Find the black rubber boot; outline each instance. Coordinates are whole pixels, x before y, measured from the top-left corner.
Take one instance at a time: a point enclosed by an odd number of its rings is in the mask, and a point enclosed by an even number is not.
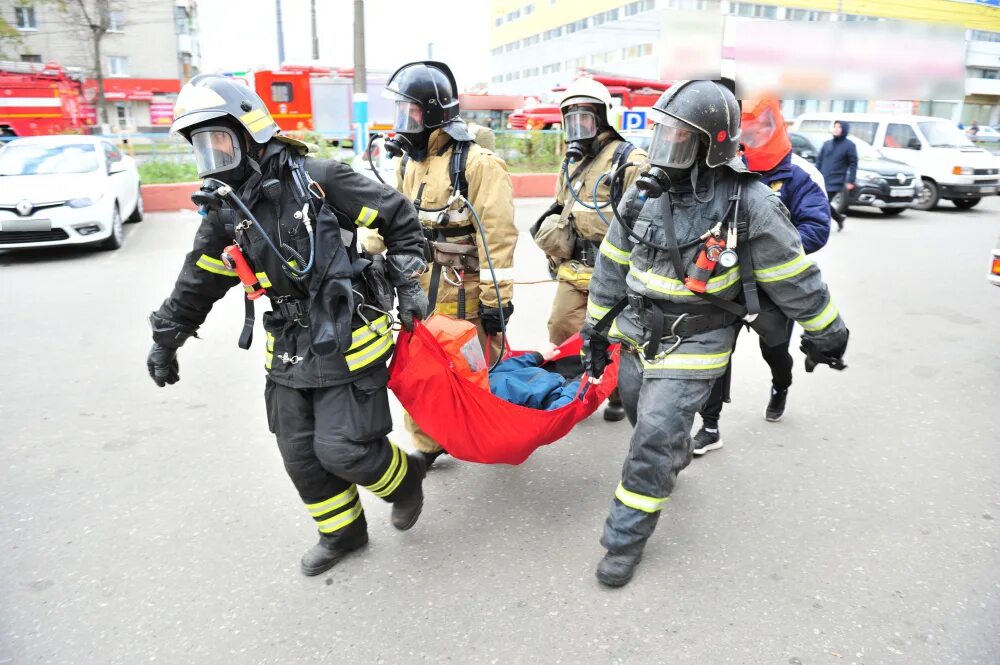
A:
[[[603,412],[603,419],[610,422],[617,422],[623,420],[626,416],[625,410],[623,404],[620,400],[615,401],[609,400],[608,403]]]
[[[426,470],[430,470],[437,458],[443,455],[447,455],[447,452],[442,449],[434,452],[419,452],[419,455],[422,456],[424,461]]]
[[[417,522],[422,510],[424,499],[422,489],[422,483],[426,473],[425,459],[423,453],[408,455],[410,473],[415,473],[417,481],[413,492],[406,497],[395,501],[392,506],[391,519],[392,525],[399,530],[408,530]]]
[[[632,579],[635,569],[642,559],[642,551],[633,554],[607,552],[596,568],[596,577],[602,584],[612,587],[621,587],[625,585]]]
[[[303,574],[307,576],[315,576],[323,573],[330,569],[351,552],[363,548],[368,542],[368,536],[367,531],[362,531],[358,537],[349,541],[342,539],[335,540],[322,534],[318,543],[310,548],[303,556],[301,560],[301,569]]]

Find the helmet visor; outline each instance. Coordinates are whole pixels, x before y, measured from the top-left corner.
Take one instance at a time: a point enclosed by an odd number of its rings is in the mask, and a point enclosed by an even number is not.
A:
[[[231,129],[223,127],[207,127],[194,130],[191,135],[191,143],[193,147],[199,176],[203,178],[213,174],[233,169],[241,161],[241,153],[238,140],[235,134]]]
[[[697,155],[699,143],[697,133],[691,126],[670,116],[666,116],[656,121],[649,151],[649,160],[651,164],[664,168],[687,168],[693,164]]]
[[[577,107],[568,109],[564,116],[564,129],[567,142],[586,140],[597,136],[597,115],[590,109],[586,107],[582,108]]]
[[[769,143],[779,132],[779,124],[770,108],[766,108],[755,116],[744,114],[740,140],[750,149],[761,148]]]
[[[416,133],[420,132],[424,129],[423,114],[423,110],[420,104],[402,100],[397,100],[395,106],[395,112],[393,128],[394,132],[409,133]]]

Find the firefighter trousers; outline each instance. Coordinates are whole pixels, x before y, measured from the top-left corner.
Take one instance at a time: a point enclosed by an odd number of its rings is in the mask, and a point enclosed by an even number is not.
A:
[[[404,416],[404,424],[407,430],[411,435],[414,446],[418,451],[432,453],[443,450],[439,444],[420,428],[407,412]],[[487,362],[491,365],[502,351],[504,342],[501,336],[488,337],[478,318],[470,320],[476,324],[480,343],[486,356],[487,344],[490,350]]]
[[[274,434],[287,472],[318,529],[333,546],[355,542],[366,532],[366,522],[358,491],[359,484],[389,503],[406,498],[420,486],[423,470],[410,467],[405,453],[386,438],[392,427],[387,388],[387,371],[384,365],[348,384],[312,389],[295,389],[268,380],[264,389],[269,427]]]
[[[671,495],[678,473],[690,463],[692,457],[690,432],[694,417],[709,396],[714,379],[644,378],[639,358],[633,352],[622,353],[619,370],[619,387],[627,416],[634,428],[627,457],[623,467],[621,482],[616,490],[600,543],[609,551],[615,553],[639,553],[654,530],[661,511]]]

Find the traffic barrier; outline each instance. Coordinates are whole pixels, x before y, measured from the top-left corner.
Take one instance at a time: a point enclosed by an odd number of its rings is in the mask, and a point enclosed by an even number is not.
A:
[[[201,182],[190,182],[186,183],[152,184],[141,186],[146,211],[153,212],[192,210],[197,209],[189,197],[200,187]],[[554,198],[558,174],[542,173],[540,174],[511,174],[514,194],[514,198]]]

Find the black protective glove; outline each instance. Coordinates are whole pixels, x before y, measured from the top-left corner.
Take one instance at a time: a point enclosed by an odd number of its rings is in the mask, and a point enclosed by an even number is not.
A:
[[[150,376],[159,387],[163,387],[168,384],[173,384],[179,381],[179,365],[177,359],[177,349],[164,347],[154,342],[147,357],[147,365]]]
[[[846,351],[849,334],[849,330],[845,330],[842,342],[832,349],[820,350],[813,340],[803,335],[801,342],[800,349],[806,356],[805,365],[806,371],[812,373],[818,364],[825,364],[836,370],[842,370],[847,367],[843,360],[843,356]]]
[[[514,310],[513,302],[508,302],[500,308],[494,307],[486,307],[480,304],[479,311],[479,318],[485,332],[490,336],[495,336],[500,334],[508,323]]]
[[[610,356],[609,351],[610,343],[608,339],[598,335],[592,336],[584,336],[582,351],[584,371],[593,379],[600,379],[610,361]]]
[[[398,305],[397,309],[400,322],[407,331],[413,330],[415,320],[422,320],[426,315],[429,304],[427,296],[416,281],[411,281],[396,287]]]

